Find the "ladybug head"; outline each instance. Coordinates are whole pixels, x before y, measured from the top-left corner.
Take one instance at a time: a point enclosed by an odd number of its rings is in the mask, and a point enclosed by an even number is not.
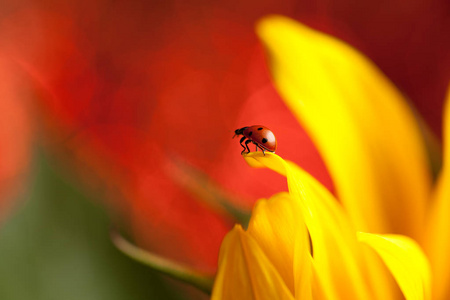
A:
[[[247,128],[249,127],[242,127],[244,128],[237,129],[236,128],[235,133],[233,137],[233,138],[240,135],[243,135],[243,131]]]

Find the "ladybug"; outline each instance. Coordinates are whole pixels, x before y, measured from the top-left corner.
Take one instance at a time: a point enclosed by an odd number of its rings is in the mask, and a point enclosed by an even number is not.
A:
[[[240,141],[241,146],[244,148],[241,153],[242,154],[247,150],[249,154],[250,150],[248,146],[250,142],[256,145],[256,152],[260,148],[265,156],[265,151],[268,151],[274,153],[277,148],[277,142],[275,136],[272,131],[268,128],[262,125],[252,125],[254,126],[245,127],[235,130],[235,134],[233,138],[236,136],[243,135]],[[245,140],[245,146],[242,144]]]

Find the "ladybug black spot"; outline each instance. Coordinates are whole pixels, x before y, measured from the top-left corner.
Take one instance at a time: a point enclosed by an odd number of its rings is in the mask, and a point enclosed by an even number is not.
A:
[[[262,143],[266,143],[268,140],[265,138],[263,138],[262,141]]]
[[[260,127],[258,129],[259,131],[263,129],[264,128]]]
[[[251,136],[252,134],[252,132],[248,132],[250,133],[247,135]]]

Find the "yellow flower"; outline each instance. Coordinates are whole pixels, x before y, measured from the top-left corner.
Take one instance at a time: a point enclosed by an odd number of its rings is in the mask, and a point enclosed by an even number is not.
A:
[[[293,163],[285,161],[275,154],[251,153],[245,157],[250,165],[265,166],[287,177],[289,193],[280,193],[267,200],[261,200],[256,204],[246,232],[238,225],[227,235],[223,242],[219,259],[219,266],[211,299],[387,299],[396,299],[398,291],[392,280],[392,275],[407,299],[429,299],[429,287],[430,273],[427,260],[416,243],[409,238],[398,235],[380,235],[365,233],[358,233],[337,201],[321,184]],[[382,265],[376,255],[380,256],[386,267]]]
[[[403,96],[375,65],[354,49],[339,40],[313,30],[287,18],[273,15],[258,23],[258,33],[267,49],[271,71],[276,86],[293,113],[307,130],[320,151],[334,181],[339,202],[321,185],[297,166],[274,155],[249,154],[245,157],[249,164],[267,167],[287,177],[289,192],[276,195],[269,200],[260,200],[255,207],[247,232],[237,225],[223,241],[212,299],[401,299],[398,286],[406,299],[430,299],[430,273],[427,260],[412,237],[429,252],[433,273],[433,299],[447,299],[450,295],[447,287],[450,280],[450,192],[448,164],[450,153],[449,147],[445,147],[443,168],[436,191],[432,190],[432,178],[420,122],[411,110]],[[447,105],[446,141],[450,139],[450,109]]]

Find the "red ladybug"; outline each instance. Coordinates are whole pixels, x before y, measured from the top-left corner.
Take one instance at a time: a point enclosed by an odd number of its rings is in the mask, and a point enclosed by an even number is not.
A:
[[[260,125],[252,125],[254,126],[245,127],[235,130],[235,134],[233,138],[236,136],[243,135],[240,141],[241,146],[244,148],[241,154],[246,150],[250,152],[248,145],[250,142],[256,145],[256,151],[258,150],[258,146],[262,151],[264,155],[266,150],[274,153],[277,148],[277,142],[275,137],[272,131],[268,128],[264,126]],[[245,146],[242,144],[245,140]]]

